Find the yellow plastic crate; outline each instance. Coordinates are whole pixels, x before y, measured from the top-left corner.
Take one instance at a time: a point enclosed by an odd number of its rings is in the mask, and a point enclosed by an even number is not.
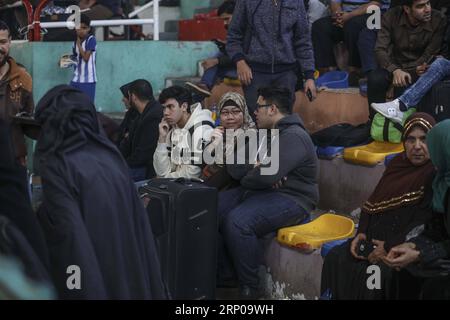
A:
[[[319,249],[323,244],[331,241],[345,239],[352,236],[355,227],[354,223],[351,219],[335,214],[326,213],[309,223],[280,229],[278,232],[277,239],[279,243],[289,246],[304,249]]]
[[[223,83],[231,86],[241,86],[241,83],[239,79],[227,78],[226,76],[223,80]]]
[[[397,144],[388,142],[383,142],[375,141],[367,145],[348,148],[345,148],[343,156],[344,160],[357,164],[369,166],[374,166],[379,163],[384,161],[386,156],[393,154],[399,153],[405,151],[402,143]]]

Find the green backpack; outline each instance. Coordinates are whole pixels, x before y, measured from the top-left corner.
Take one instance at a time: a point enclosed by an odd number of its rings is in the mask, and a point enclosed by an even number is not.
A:
[[[406,119],[417,110],[411,107],[408,111],[404,112],[402,124],[396,123],[386,118],[382,115],[380,113],[376,113],[372,121],[371,130],[371,134],[372,138],[376,141],[384,141],[394,143],[400,143],[403,130],[403,125]]]

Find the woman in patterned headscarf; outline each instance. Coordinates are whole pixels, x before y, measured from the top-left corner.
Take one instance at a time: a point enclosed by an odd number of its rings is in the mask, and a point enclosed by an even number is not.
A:
[[[239,138],[239,136],[244,135],[247,130],[254,129],[255,125],[250,115],[244,98],[241,94],[233,92],[228,92],[221,97],[218,106],[218,116],[220,120],[220,125],[214,131],[211,138],[211,143],[205,149],[205,155],[209,155],[209,159],[214,158],[214,164],[209,164],[203,169],[202,178],[209,185],[217,188],[221,191],[238,185],[237,181],[233,180],[227,172],[225,167],[226,159],[235,149],[236,142]]]
[[[411,280],[407,289],[398,292],[396,285],[397,281],[404,281],[404,277],[408,277],[404,273],[398,274],[382,262],[391,248],[418,234],[425,224],[431,217],[431,186],[435,171],[430,159],[426,142],[426,136],[435,123],[434,119],[430,115],[423,113],[415,113],[406,120],[402,137],[405,151],[395,157],[388,165],[381,179],[370,197],[363,205],[357,234],[355,238],[331,250],[326,257],[323,268],[321,290],[330,294],[332,299],[374,299],[415,298],[414,294],[418,294],[418,287],[414,287],[415,283]],[[382,289],[372,290],[367,286],[369,276],[367,268],[372,265],[377,265],[381,269],[379,283]]]

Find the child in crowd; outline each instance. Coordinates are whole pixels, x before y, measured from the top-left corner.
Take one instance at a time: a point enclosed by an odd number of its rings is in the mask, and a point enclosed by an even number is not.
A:
[[[73,45],[73,55],[77,63],[74,67],[74,76],[71,82],[71,86],[80,90],[89,96],[92,102],[94,103],[97,78],[96,73],[96,38],[91,34],[90,19],[82,13],[80,21],[80,26],[76,30],[77,37]]]

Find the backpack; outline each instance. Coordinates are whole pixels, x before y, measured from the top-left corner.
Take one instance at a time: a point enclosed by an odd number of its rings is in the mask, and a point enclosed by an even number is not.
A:
[[[434,117],[437,122],[450,118],[450,81],[446,80],[447,81],[442,81],[434,85],[431,89],[422,99],[417,107],[417,110],[423,112],[427,113]]]
[[[319,147],[327,147],[331,146],[340,147],[349,147],[364,144],[371,142],[370,133],[370,124],[369,122],[362,124],[356,126],[352,125],[348,123],[343,123],[332,126],[318,131],[311,135],[312,140],[314,144]]]
[[[406,119],[417,110],[413,108],[411,108],[404,113],[402,124],[396,123],[386,118],[382,115],[380,113],[376,113],[372,121],[370,133],[372,138],[376,141],[382,141],[394,143],[400,143],[403,130],[403,124]]]

